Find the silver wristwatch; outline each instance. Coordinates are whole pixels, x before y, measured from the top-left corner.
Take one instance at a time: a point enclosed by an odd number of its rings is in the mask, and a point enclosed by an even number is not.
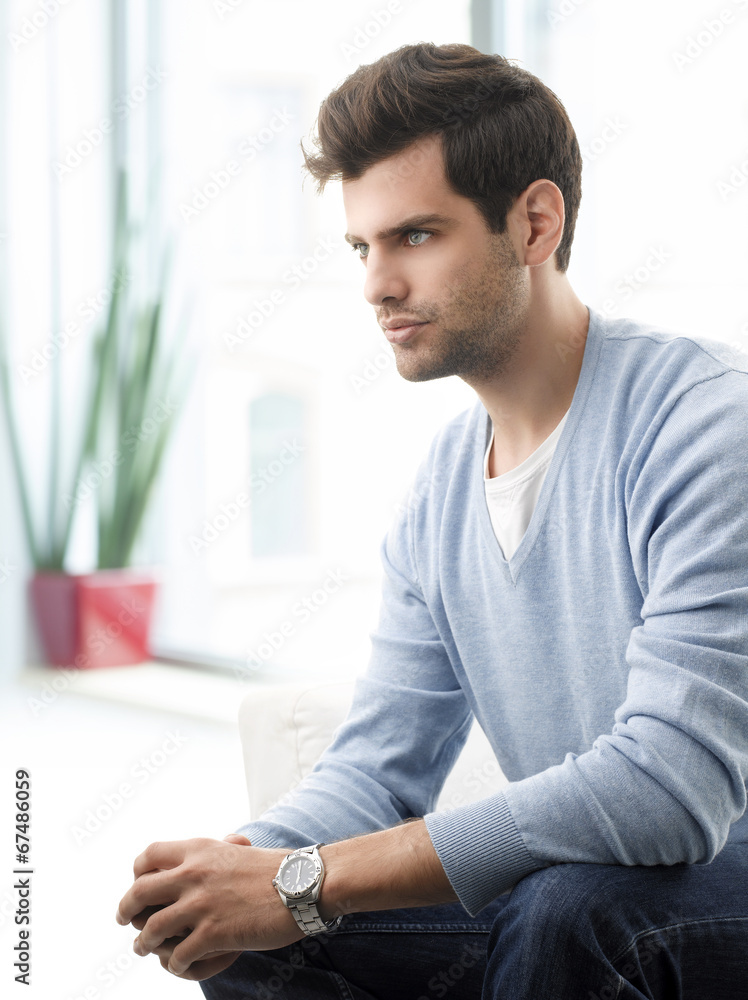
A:
[[[318,849],[325,845],[320,843],[307,847],[298,849],[290,853],[282,860],[277,875],[271,882],[277,890],[283,903],[291,910],[297,923],[306,935],[312,935],[335,929],[342,919],[341,915],[328,922],[324,921],[318,912],[316,904],[319,898],[325,872]]]

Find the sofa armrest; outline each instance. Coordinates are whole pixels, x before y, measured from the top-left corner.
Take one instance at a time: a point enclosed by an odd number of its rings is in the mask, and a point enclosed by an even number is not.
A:
[[[312,768],[332,740],[335,730],[345,719],[353,694],[353,682],[284,685],[257,685],[242,701],[238,712],[251,819],[255,819],[297,785]],[[507,781],[480,726],[475,722],[465,745],[441,792],[437,805],[440,810],[453,808],[486,797],[504,786]]]

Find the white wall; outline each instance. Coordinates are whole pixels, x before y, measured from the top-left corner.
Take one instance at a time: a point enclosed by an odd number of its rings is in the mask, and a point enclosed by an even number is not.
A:
[[[25,606],[24,593],[27,565],[20,513],[15,488],[15,478],[12,471],[9,442],[3,425],[0,429],[0,683],[14,676],[21,667],[23,654],[25,625]],[[8,241],[8,219],[6,209],[7,186],[5,173],[6,159],[4,153],[0,158],[0,337],[7,322],[7,289],[6,285]],[[5,149],[7,94],[7,59],[0,61],[0,151]],[[7,32],[7,7],[3,3],[0,7],[0,38],[5,40]]]
[[[0,320],[8,334],[11,393],[18,416],[21,454],[32,496],[32,516],[38,530],[45,526],[50,489],[49,476],[52,435],[56,435],[61,475],[55,491],[60,514],[64,492],[69,488],[81,417],[87,346],[95,327],[80,311],[85,300],[106,287],[108,262],[106,197],[109,172],[107,153],[101,148],[92,151],[78,169],[62,174],[55,170],[69,146],[84,138],[84,129],[96,128],[108,95],[106,6],[89,0],[66,6],[51,5],[47,14],[32,0],[15,0],[0,5],[0,212]],[[39,650],[25,595],[31,568],[4,419],[0,433],[0,679],[15,674],[25,660],[38,661]],[[31,375],[24,374],[66,327],[76,330],[48,363],[41,362]],[[53,423],[50,410],[54,367],[61,366],[61,418]],[[59,205],[60,230],[59,257],[55,251],[54,206]],[[53,129],[49,110],[55,106],[59,114]],[[60,72],[55,73],[55,48]]]
[[[16,497],[7,438],[3,432],[0,439],[0,684],[16,675],[22,664],[26,629],[25,585],[29,567],[22,532],[21,519]]]

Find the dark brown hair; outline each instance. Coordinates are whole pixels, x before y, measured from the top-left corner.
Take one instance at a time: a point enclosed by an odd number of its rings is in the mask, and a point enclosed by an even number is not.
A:
[[[330,180],[358,179],[369,167],[402,150],[425,135],[441,135],[446,176],[454,191],[476,203],[492,233],[505,232],[507,212],[519,194],[536,179],[551,179],[562,191],[565,207],[564,233],[556,252],[556,268],[562,272],[567,269],[581,194],[581,155],[574,130],[559,99],[538,77],[495,54],[485,54],[466,44],[437,45],[427,42],[405,45],[370,64],[360,66],[322,102],[316,124],[315,155],[302,147],[306,168],[316,180],[319,193]]]

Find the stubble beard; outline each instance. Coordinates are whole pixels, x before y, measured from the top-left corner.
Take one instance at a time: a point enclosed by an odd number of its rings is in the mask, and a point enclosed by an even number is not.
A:
[[[524,272],[505,234],[493,234],[493,245],[485,266],[478,274],[466,269],[455,272],[453,280],[446,286],[451,295],[435,316],[429,308],[415,309],[416,314],[437,325],[429,332],[433,340],[427,345],[418,344],[418,338],[412,343],[394,345],[396,366],[400,375],[411,382],[427,381],[457,375],[470,384],[493,380],[504,375],[521,342],[527,311],[526,285]]]

